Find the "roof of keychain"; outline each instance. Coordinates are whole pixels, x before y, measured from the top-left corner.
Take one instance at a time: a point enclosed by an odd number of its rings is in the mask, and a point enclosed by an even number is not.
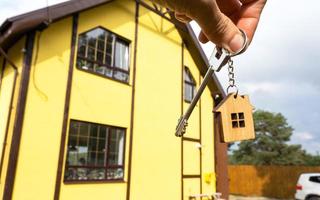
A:
[[[249,43],[248,42],[248,38],[246,34],[243,30],[240,29],[240,33],[241,32],[244,39],[244,43],[242,47],[239,51],[234,53],[230,53],[226,50],[222,48],[216,46],[210,58],[209,63],[210,65],[202,82],[198,90],[190,104],[190,105],[186,112],[179,120],[179,122],[176,128],[176,130],[175,135],[178,137],[182,137],[184,133],[185,135],[187,124],[188,126],[188,120],[194,108],[201,96],[204,90],[212,76],[215,71],[219,72],[223,66],[225,66],[232,57],[239,55],[246,51],[247,48]]]

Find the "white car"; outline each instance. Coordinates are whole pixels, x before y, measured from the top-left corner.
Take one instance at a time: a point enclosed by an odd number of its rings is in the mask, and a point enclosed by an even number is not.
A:
[[[295,199],[300,200],[320,200],[320,173],[305,173],[301,174],[298,180],[296,187]]]

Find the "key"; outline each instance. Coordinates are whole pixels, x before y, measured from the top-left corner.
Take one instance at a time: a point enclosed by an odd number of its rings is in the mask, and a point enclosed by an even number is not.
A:
[[[179,120],[179,122],[176,128],[176,130],[175,134],[177,137],[181,137],[185,134],[187,125],[188,125],[188,120],[193,110],[200,98],[202,94],[210,79],[211,79],[214,72],[215,71],[219,72],[224,65],[226,65],[231,56],[227,51],[221,48],[216,47],[213,52],[209,60],[210,67],[209,67],[203,80],[196,94],[192,100],[189,107],[186,112]]]

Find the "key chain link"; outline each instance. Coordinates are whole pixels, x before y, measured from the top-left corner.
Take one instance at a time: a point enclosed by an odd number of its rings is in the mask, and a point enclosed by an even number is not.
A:
[[[228,73],[229,81],[229,85],[227,89],[227,93],[229,94],[230,92],[228,91],[232,88],[235,88],[236,90],[236,97],[238,94],[238,89],[235,83],[235,79],[234,70],[233,60],[230,58],[228,61],[228,69],[229,75]]]

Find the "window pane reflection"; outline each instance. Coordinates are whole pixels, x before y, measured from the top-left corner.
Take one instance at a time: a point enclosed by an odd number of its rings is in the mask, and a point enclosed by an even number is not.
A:
[[[69,134],[67,158],[66,163],[65,180],[104,180],[123,179],[123,168],[125,136],[125,129],[90,123],[72,120],[70,123]]]

